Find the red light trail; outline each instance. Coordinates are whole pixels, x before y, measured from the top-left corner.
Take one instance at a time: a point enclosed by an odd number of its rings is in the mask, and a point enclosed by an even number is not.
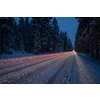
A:
[[[12,59],[0,60],[0,62],[6,61],[10,61],[23,59],[35,58],[42,57],[55,55],[62,54],[67,54],[65,53],[56,53],[54,54],[41,55],[35,56],[26,57],[16,58]],[[67,53],[68,53],[68,52],[67,51]]]
[[[61,53],[51,54],[44,55],[36,56],[26,57],[20,58],[10,59],[4,60],[0,60],[0,62],[6,61],[10,61],[24,59],[31,58],[44,57],[46,58],[42,58],[28,61],[15,64],[13,64],[1,67],[0,69],[1,69],[5,68],[19,65],[32,62],[38,61],[51,58],[63,55],[74,52],[72,51],[70,52]],[[49,56],[50,57],[45,57],[45,56]]]

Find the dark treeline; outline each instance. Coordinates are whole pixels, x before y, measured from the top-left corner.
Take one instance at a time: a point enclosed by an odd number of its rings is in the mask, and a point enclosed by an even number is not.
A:
[[[69,51],[73,50],[72,44],[70,39],[68,38],[66,30],[65,32],[59,30],[59,26],[57,21],[56,18],[48,17],[32,17],[30,21],[28,17],[25,18],[21,17],[19,19],[18,26],[15,20],[15,18],[11,17],[0,17],[0,54],[5,53],[10,53],[12,54],[14,49],[17,52],[25,53],[23,52],[38,54],[40,52],[56,52],[65,51]]]
[[[77,18],[79,23],[79,24],[76,34],[75,46],[75,50],[79,52],[84,53],[92,57],[92,58],[99,59],[100,59],[100,18],[96,17],[79,17]]]

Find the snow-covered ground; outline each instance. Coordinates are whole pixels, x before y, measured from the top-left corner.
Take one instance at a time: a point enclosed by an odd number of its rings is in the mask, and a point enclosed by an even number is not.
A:
[[[39,55],[35,55],[30,53],[20,54],[22,53],[16,53],[9,55],[11,54],[3,54],[2,53],[1,58],[6,58],[4,59],[0,59],[0,68],[4,67],[2,68],[6,67],[18,65],[25,63],[34,62],[34,61],[46,59],[51,58],[55,56],[57,56],[65,54],[67,52],[63,52],[61,53],[47,53]],[[8,59],[9,58],[11,59]]]
[[[42,55],[51,54],[55,54],[51,52],[39,53],[40,54],[27,53],[25,51],[23,55],[20,51],[19,53],[14,51],[13,54],[8,54],[4,53],[0,55],[0,60],[7,59],[17,58],[26,57],[35,56]],[[59,53],[63,53],[65,52],[61,52]],[[59,52],[54,52],[57,53]]]
[[[52,53],[47,53],[47,52],[42,54],[38,54],[28,53],[24,52],[26,53],[22,54],[19,52],[20,53],[15,52],[12,54],[8,54],[4,53],[0,55],[0,60],[5,59],[20,58],[23,57],[35,56],[38,55],[50,54]]]
[[[94,84],[99,83],[100,85],[100,63],[92,58],[80,53],[72,52],[69,52],[65,53],[60,53],[56,54],[56,56],[52,54],[48,56],[44,56],[43,59],[39,58],[37,58],[38,60],[34,62],[34,60],[33,58],[29,60],[30,59],[26,59],[24,60],[28,61],[32,60],[32,62],[25,63],[17,65],[13,65],[12,67],[1,68],[0,71],[0,83],[17,83],[36,84],[56,84]],[[12,61],[11,63],[13,63]]]
[[[8,54],[4,53],[0,55],[0,60],[5,59],[18,58],[23,57],[34,56],[36,54],[29,53],[25,53],[23,54],[14,52],[16,53],[12,54]]]

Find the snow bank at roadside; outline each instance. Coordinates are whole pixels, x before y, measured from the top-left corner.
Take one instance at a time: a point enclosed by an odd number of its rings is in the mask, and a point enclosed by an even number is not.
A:
[[[4,53],[0,55],[0,60],[3,59],[15,58],[26,57],[30,56],[34,56],[36,54],[29,53],[25,53],[23,54],[15,52],[16,53],[10,54],[6,54]]]
[[[17,58],[26,57],[39,55],[52,54],[54,53],[51,52],[39,53],[40,54],[27,53],[26,52],[23,54],[20,53],[22,52],[16,53],[18,52],[13,52],[13,54],[8,54],[4,53],[0,55],[0,60],[7,59]],[[57,51],[56,53],[58,53]],[[62,53],[61,51],[60,53]]]

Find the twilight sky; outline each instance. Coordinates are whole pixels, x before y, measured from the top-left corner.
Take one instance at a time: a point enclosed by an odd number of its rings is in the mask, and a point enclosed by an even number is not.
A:
[[[68,36],[71,40],[74,47],[75,35],[78,27],[78,23],[77,19],[74,18],[76,17],[56,17],[57,20],[60,28],[61,29],[59,30],[66,31]],[[19,17],[15,17],[15,18],[18,24]]]
[[[75,35],[78,27],[78,23],[77,19],[74,18],[76,17],[56,17],[57,21],[58,19],[58,25],[59,23],[60,30],[65,31],[66,31],[68,36],[71,40],[74,47]]]

